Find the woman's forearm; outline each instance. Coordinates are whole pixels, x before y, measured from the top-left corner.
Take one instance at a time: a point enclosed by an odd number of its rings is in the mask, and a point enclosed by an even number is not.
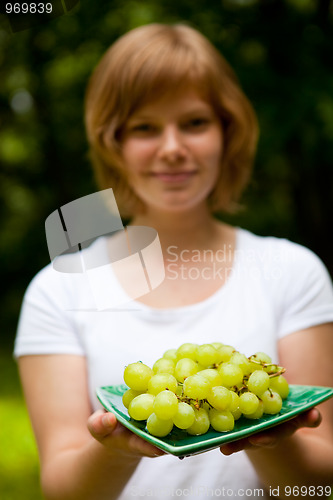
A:
[[[317,436],[302,430],[290,437],[285,439],[275,446],[269,447],[261,447],[257,449],[251,449],[247,451],[249,457],[256,470],[259,477],[268,491],[277,490],[280,498],[290,498],[290,488],[296,487],[303,488],[302,498],[314,498],[313,492],[317,489],[311,489],[320,487],[331,486],[333,482],[333,447],[331,441],[325,441],[322,436]],[[325,489],[322,495],[325,496]]]
[[[42,467],[41,476],[42,489],[46,500],[94,500],[97,498],[100,500],[113,500],[117,498],[135,470],[140,461],[138,457],[112,455],[102,444],[92,438],[86,444],[77,449],[65,450],[57,453],[57,456],[51,459]]]

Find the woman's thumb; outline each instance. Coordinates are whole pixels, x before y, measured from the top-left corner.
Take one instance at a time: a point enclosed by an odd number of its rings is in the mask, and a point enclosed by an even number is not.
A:
[[[106,413],[102,410],[98,410],[90,416],[88,420],[88,427],[89,431],[94,438],[98,440],[102,439],[107,436],[111,434],[117,425],[117,421],[114,414],[109,412]]]

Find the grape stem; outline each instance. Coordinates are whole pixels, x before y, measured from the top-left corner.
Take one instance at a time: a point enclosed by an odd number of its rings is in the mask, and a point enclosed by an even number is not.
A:
[[[279,370],[274,372],[268,372],[269,376],[269,377],[273,377],[278,376],[284,373],[287,370],[283,367],[280,367],[276,364],[262,362],[255,359],[251,356],[247,359],[253,363],[263,366],[265,368],[269,367],[270,366],[275,367],[275,369],[279,368]]]
[[[274,372],[269,374],[269,377],[272,378],[283,374],[286,370],[285,368],[281,368],[279,371],[274,373]]]
[[[213,406],[209,403],[207,399],[200,400],[192,398],[185,396],[182,395],[182,396],[177,395],[177,398],[180,402],[184,402],[188,404],[193,404],[194,407],[198,410],[201,408],[204,403],[208,403],[211,408],[213,408]]]
[[[239,396],[243,391],[247,391],[248,389],[248,388],[245,384],[243,380],[243,384],[242,387],[238,388],[236,388],[235,392],[238,393]]]

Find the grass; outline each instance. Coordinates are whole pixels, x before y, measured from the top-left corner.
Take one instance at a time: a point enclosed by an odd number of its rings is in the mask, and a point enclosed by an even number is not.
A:
[[[21,391],[15,362],[10,351],[0,353],[0,366],[3,383],[0,390],[0,499],[5,500],[42,500],[39,484],[39,467],[37,450],[30,422]]]

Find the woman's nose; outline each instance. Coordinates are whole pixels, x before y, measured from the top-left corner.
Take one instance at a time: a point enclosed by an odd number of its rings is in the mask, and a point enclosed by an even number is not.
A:
[[[161,137],[160,154],[160,158],[169,161],[173,162],[182,158],[186,155],[186,150],[181,133],[176,126],[170,125],[165,128],[163,132]]]

